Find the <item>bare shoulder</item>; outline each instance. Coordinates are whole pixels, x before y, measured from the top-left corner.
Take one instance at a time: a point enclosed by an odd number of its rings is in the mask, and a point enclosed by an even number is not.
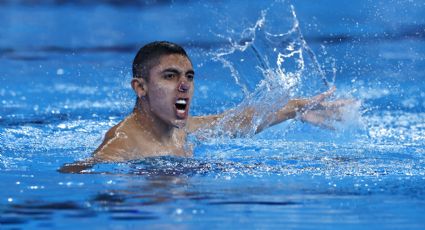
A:
[[[195,132],[201,129],[206,128],[210,128],[214,126],[223,116],[222,114],[218,114],[216,115],[196,116],[190,117],[188,121],[187,129],[189,133]]]
[[[104,139],[101,145],[94,151],[93,156],[96,160],[103,161],[125,161],[125,153],[131,148],[132,144],[131,132],[132,132],[130,123],[131,115],[127,117],[122,121],[114,126],[106,132]]]

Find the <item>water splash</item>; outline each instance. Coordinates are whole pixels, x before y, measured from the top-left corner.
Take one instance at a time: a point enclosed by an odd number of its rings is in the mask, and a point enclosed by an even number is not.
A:
[[[230,28],[227,35],[219,34],[218,36],[227,40],[229,45],[209,54],[212,60],[221,63],[222,67],[229,70],[231,76],[244,95],[244,99],[235,110],[240,110],[250,107],[256,109],[250,131],[242,131],[252,136],[269,114],[273,114],[287,103],[290,98],[302,95],[316,93],[319,89],[330,85],[314,53],[307,43],[302,35],[294,7],[285,3],[285,1],[275,1],[270,7],[261,11],[260,16],[253,26],[246,28],[239,34]],[[219,127],[223,127],[229,120],[235,120],[232,114],[228,114]],[[214,131],[221,134],[221,129]],[[313,72],[316,76],[312,77]]]
[[[328,80],[317,59],[313,51],[308,45],[301,32],[295,10],[292,5],[287,5],[280,1],[275,1],[268,9],[262,10],[260,16],[253,26],[243,30],[241,34],[234,34],[232,29],[230,35],[218,35],[227,39],[230,45],[218,51],[211,54],[214,60],[222,63],[223,67],[228,68],[234,80],[241,88],[246,97],[261,91],[265,88],[272,91],[274,82],[283,91],[287,91],[289,96],[294,96],[294,90],[301,85],[301,77],[306,69],[304,53],[306,53],[313,65],[324,86],[329,86]],[[278,22],[273,22],[271,16],[269,20],[268,14],[289,14],[288,17],[280,16]],[[290,28],[284,32],[279,29],[290,24]],[[260,74],[256,77],[251,74],[259,71]],[[279,27],[277,32],[272,31],[275,27]],[[308,79],[312,82],[316,79]],[[251,71],[254,69],[258,71]]]

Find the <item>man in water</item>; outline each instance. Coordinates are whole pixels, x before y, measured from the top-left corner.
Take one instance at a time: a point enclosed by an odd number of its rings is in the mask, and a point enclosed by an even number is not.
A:
[[[194,81],[195,73],[191,61],[183,48],[176,44],[168,42],[152,42],[141,48],[134,59],[132,68],[133,74],[131,85],[137,97],[135,106],[132,113],[106,133],[103,142],[94,152],[92,158],[82,162],[66,165],[60,170],[64,172],[76,172],[98,162],[119,162],[140,159],[146,157],[170,155],[187,157],[192,155],[192,150],[186,142],[186,138],[188,134],[214,129],[219,125],[223,132],[232,135],[241,135],[246,134],[252,129],[255,116],[260,112],[254,107],[247,107],[240,109],[232,109],[216,115],[202,116],[189,116],[189,110],[194,90]],[[267,115],[255,129],[255,133],[260,132],[266,128],[292,118],[298,117],[302,120],[318,125],[326,126],[328,119],[339,119],[340,110],[348,101],[323,102],[328,97],[335,91],[335,87],[326,92],[309,99],[297,99],[291,100],[280,109],[273,113]]]

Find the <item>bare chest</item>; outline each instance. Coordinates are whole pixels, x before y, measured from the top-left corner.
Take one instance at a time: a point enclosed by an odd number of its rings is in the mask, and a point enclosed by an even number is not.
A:
[[[160,142],[152,138],[142,136],[138,138],[135,138],[134,142],[135,142],[133,146],[135,147],[132,152],[140,156],[146,157],[161,156],[171,155],[174,156],[188,157],[192,156],[193,152],[192,146],[187,143],[185,135],[179,135],[167,142]]]

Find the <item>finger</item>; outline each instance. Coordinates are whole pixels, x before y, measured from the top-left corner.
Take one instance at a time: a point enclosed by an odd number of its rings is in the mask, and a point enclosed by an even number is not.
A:
[[[320,105],[326,108],[337,108],[351,105],[355,105],[355,104],[359,103],[359,101],[352,99],[342,99],[338,100],[329,102],[321,102]]]
[[[309,111],[302,114],[302,117],[304,120],[313,121],[314,124],[317,121],[321,123],[324,123],[325,121],[330,122],[337,121],[335,122],[340,122],[344,120],[343,113],[342,114],[340,110],[318,110],[320,111],[315,110],[313,111]]]
[[[309,123],[313,125],[328,129],[333,130],[335,130],[332,120],[329,120],[329,117],[324,116],[323,114],[317,113],[307,113],[302,115],[301,120]]]
[[[336,88],[335,86],[332,86],[329,90],[323,93],[316,96],[312,98],[313,103],[319,103],[325,99],[330,96],[335,92]]]

